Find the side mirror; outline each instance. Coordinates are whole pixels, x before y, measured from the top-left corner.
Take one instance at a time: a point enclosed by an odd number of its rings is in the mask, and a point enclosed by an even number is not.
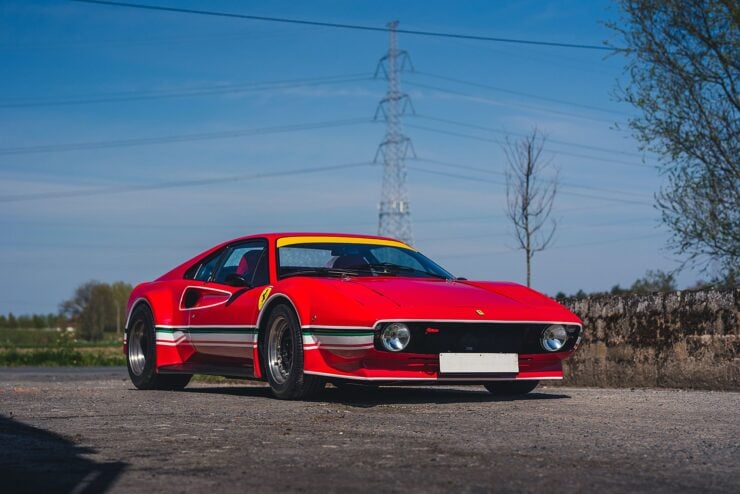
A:
[[[239,287],[247,287],[251,288],[249,281],[243,276],[239,274],[234,273],[227,275],[224,283],[230,286]]]

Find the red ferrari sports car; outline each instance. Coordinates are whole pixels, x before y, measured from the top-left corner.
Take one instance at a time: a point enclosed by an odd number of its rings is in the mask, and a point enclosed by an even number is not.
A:
[[[302,399],[321,391],[328,381],[340,387],[349,384],[455,383],[481,384],[494,394],[524,394],[534,389],[540,380],[562,379],[562,361],[574,352],[581,339],[582,324],[578,317],[554,301],[526,287],[513,283],[472,281],[457,278],[407,244],[388,238],[339,234],[275,233],[242,237],[219,245],[184,263],[154,281],[137,285],[129,299],[124,346],[131,381],[139,389],[175,389],[184,387],[194,373],[267,380],[276,398]]]

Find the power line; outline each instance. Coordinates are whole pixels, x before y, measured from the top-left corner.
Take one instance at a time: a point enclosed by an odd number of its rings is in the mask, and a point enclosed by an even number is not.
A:
[[[554,98],[503,88],[486,84],[459,79],[433,73],[418,71],[414,71],[413,75],[420,75],[459,84],[471,86],[523,97],[545,101],[589,110],[614,114],[622,116],[631,116],[628,113],[596,106],[590,105]]]
[[[511,132],[500,129],[448,119],[418,114],[414,114],[415,117],[427,120],[450,124],[462,127],[470,128],[505,135],[511,135],[526,136],[523,133]],[[645,156],[639,153],[624,151],[612,148],[606,148],[597,146],[587,145],[570,141],[566,141],[548,138],[545,140],[550,143],[555,144],[614,154],[638,157],[643,159]]]
[[[35,227],[84,228],[99,229],[103,228],[116,229],[135,229],[139,228],[152,229],[191,230],[205,230],[222,229],[235,226],[235,223],[223,224],[212,223],[195,225],[191,224],[178,224],[168,223],[164,224],[122,223],[114,223],[108,222],[104,224],[59,222],[29,222],[26,218],[21,221],[12,221],[0,220],[0,224],[4,225],[13,224]],[[490,220],[504,218],[502,214],[497,215],[452,217],[440,218],[427,218],[415,219],[413,223],[447,223],[452,222]],[[274,228],[286,230],[294,228],[295,223],[289,223],[277,224],[273,223],[255,224],[246,225],[251,229],[267,229]],[[371,228],[377,226],[377,221],[365,223],[331,223],[336,227],[348,228],[361,226]],[[300,227],[312,230],[321,230],[315,226]],[[130,187],[136,187],[132,183]]]
[[[549,250],[558,250],[568,248],[573,248],[589,246],[609,244],[630,241],[652,238],[660,237],[666,235],[663,233],[655,233],[653,234],[643,235],[618,239],[606,240],[587,242],[575,243],[563,245],[559,245],[548,249]]]
[[[175,135],[155,137],[114,140],[41,145],[21,147],[0,148],[0,156],[9,155],[42,153],[114,148],[181,142],[186,142],[217,139],[222,139],[300,131],[349,126],[361,124],[373,124],[377,122],[367,118],[354,118],[320,122],[236,130],[217,132]]]
[[[492,142],[501,145],[505,145],[505,141],[462,133],[443,130],[419,125],[407,124],[406,126],[411,128],[450,136],[475,140],[486,142]],[[649,165],[640,164],[607,158],[586,155],[558,150],[548,149],[547,150],[555,155],[560,155],[573,157],[597,161],[601,161],[625,166],[629,166],[647,169],[652,169]]]
[[[105,39],[97,38],[71,39],[65,36],[64,41],[57,40],[42,43],[38,42],[27,42],[15,40],[0,44],[0,50],[26,50],[51,47],[55,49],[70,47],[82,47],[91,45],[100,46],[118,46],[123,45],[127,47],[196,42],[201,43],[205,41],[244,40],[270,40],[284,37],[284,34],[273,31],[257,33],[256,32],[220,32],[216,34],[212,33],[165,36],[148,36],[142,37],[136,32],[137,36],[124,39],[109,38]],[[321,30],[317,29],[306,29],[303,33],[312,33]]]
[[[168,243],[161,245],[157,245],[150,242],[145,244],[125,245],[118,243],[90,244],[91,243],[61,243],[57,241],[43,242],[20,242],[16,241],[8,242],[4,242],[0,241],[0,245],[11,245],[17,247],[21,246],[26,247],[53,247],[80,248],[78,247],[90,248],[133,249],[131,250],[141,249],[162,248],[171,247],[172,243]],[[497,232],[495,233],[481,233],[469,235],[452,235],[433,237],[424,237],[418,240],[421,242],[434,242],[444,240],[465,240],[487,238],[509,237],[512,233],[504,232]],[[614,243],[622,241],[634,240],[657,237],[663,235],[659,233],[654,233],[640,236],[613,240],[578,243],[553,247],[547,250],[556,250],[566,248]],[[470,255],[475,256],[489,254],[514,252],[521,249],[513,248],[507,248],[486,253],[474,253]],[[438,256],[447,258],[456,257],[465,257],[467,254],[451,256]],[[586,225],[585,228],[595,228],[601,225]],[[189,248],[197,249],[201,246],[194,245]],[[310,230],[315,228],[307,228],[301,227],[299,230],[305,229]],[[184,244],[178,243],[179,248]],[[267,228],[274,228],[273,224]],[[581,228],[575,226],[571,228]]]
[[[131,224],[105,222],[105,224],[44,222],[35,222],[31,223],[26,219],[16,222],[0,220],[0,224],[6,225],[12,223],[26,226],[72,228],[88,228],[99,229],[103,228],[118,229],[150,229],[191,230],[222,229],[236,226],[232,223],[228,224],[216,224],[212,223],[195,225],[191,224],[178,225],[173,223],[159,224],[129,223]],[[479,222],[506,218],[504,214],[489,214],[485,215],[446,217],[442,218],[436,217],[418,218],[414,219],[414,224],[425,223],[439,224],[444,223]],[[609,208],[613,209],[615,205],[609,204],[608,205],[581,207],[557,208],[557,213],[590,211]],[[288,224],[291,226],[281,226],[274,223],[268,224],[248,224],[249,229],[255,230],[270,229],[295,229],[294,223]],[[371,227],[376,226],[377,222],[360,223],[354,222],[350,224],[345,223],[341,224],[332,223],[333,227],[347,228],[352,227]],[[320,230],[323,228],[315,226],[305,226],[297,229]],[[131,186],[134,193],[136,187],[133,183],[120,187]],[[605,225],[587,225],[588,227]],[[42,196],[36,199],[44,199]],[[91,191],[87,188],[86,193]],[[27,198],[31,200],[36,198]]]
[[[111,1],[97,0],[72,0],[77,2],[167,12],[203,15],[210,16],[293,24],[379,32],[387,32],[390,28],[363,25],[285,18],[250,15],[226,12],[199,10]],[[402,29],[398,29],[397,33],[420,36],[465,39],[481,41],[546,46],[552,47],[608,51],[613,51],[613,49],[605,46],[587,44],[507,38],[442,32]]]
[[[615,72],[608,72],[609,66],[605,64],[608,57],[601,57],[597,60],[585,60],[581,58],[574,58],[559,51],[532,51],[517,49],[517,46],[507,45],[501,47],[491,44],[485,44],[462,41],[455,41],[454,43],[466,49],[482,50],[488,53],[494,53],[497,58],[502,56],[510,58],[520,62],[524,60],[534,60],[540,68],[543,64],[556,65],[558,69],[570,69],[605,75],[612,79],[617,75]]]
[[[549,113],[575,118],[604,123],[613,124],[613,120],[590,116],[582,114],[573,113],[529,104],[515,103],[511,103],[503,101],[491,99],[486,97],[426,84],[421,83],[407,82],[407,85],[428,89],[442,93],[460,97],[464,99],[490,103],[495,105],[511,107],[518,109],[522,108],[535,111]]]
[[[629,242],[633,241],[659,237],[665,235],[662,233],[657,233],[653,234],[606,240],[558,245],[548,248],[547,251],[554,250],[558,250],[568,248],[576,248],[590,246],[611,244],[616,243]],[[495,251],[483,252],[472,252],[460,254],[434,256],[440,259],[449,259],[465,257],[472,257],[487,256],[495,254],[512,253],[521,250],[516,248],[508,248]]]
[[[431,174],[464,180],[489,183],[502,186],[506,186],[507,185],[503,182],[466,175],[461,174],[444,172],[417,167],[409,166],[409,169],[424,173]],[[561,191],[562,195],[567,195],[604,201],[610,202],[625,203],[646,206],[644,205],[651,206],[650,202],[629,199],[617,198],[613,198],[600,195],[587,194],[569,191]]]
[[[94,96],[75,96],[54,99],[46,98],[20,98],[12,100],[0,100],[0,108],[17,108],[73,105],[131,101],[216,95],[261,91],[278,90],[327,84],[338,84],[371,80],[370,74],[348,74],[313,78],[231,84],[207,85],[180,90],[140,91],[133,91],[113,93],[104,93]]]
[[[446,240],[459,240],[457,239],[465,240],[482,238],[499,237],[507,237],[511,235],[510,233],[506,232],[497,232],[495,233],[479,233],[472,235],[449,235],[433,237],[423,237],[418,239],[419,242],[432,242]]]
[[[239,181],[298,175],[354,168],[368,166],[375,166],[374,162],[359,162],[315,167],[298,168],[289,170],[241,175],[236,175],[206,179],[193,179],[163,182],[152,184],[134,184],[59,192],[53,192],[0,196],[0,203],[81,197],[156,190],[187,187],[193,187]]]
[[[570,188],[574,188],[601,192],[605,192],[636,197],[645,199],[647,197],[643,194],[632,191],[628,191],[617,189],[605,188],[576,184],[569,182],[558,181],[557,184]],[[433,159],[416,158],[416,160],[453,168],[464,169],[484,173],[505,176],[505,173],[496,170],[492,170],[485,168],[456,163],[447,162]],[[556,181],[544,179],[544,181],[551,183]]]
[[[510,237],[512,236],[512,232],[498,231],[498,232],[478,233],[470,235],[451,235],[432,237],[423,237],[417,240],[419,241],[428,242],[446,240],[463,240],[483,238]],[[559,226],[558,230],[592,229],[629,224],[635,228],[634,219],[628,222],[606,223],[587,225],[570,225],[563,227]],[[653,225],[640,225],[644,227],[650,227]]]
[[[481,178],[457,173],[445,172],[414,166],[408,166],[409,169],[428,174],[460,179],[465,180],[477,182],[483,182],[502,186],[506,186],[505,182]]]

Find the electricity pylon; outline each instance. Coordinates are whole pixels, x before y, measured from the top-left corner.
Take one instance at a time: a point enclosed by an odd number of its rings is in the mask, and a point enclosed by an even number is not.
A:
[[[414,112],[409,96],[400,90],[400,73],[407,68],[414,70],[406,50],[398,50],[396,29],[399,21],[393,21],[388,24],[389,34],[389,49],[386,55],[381,58],[377,65],[376,76],[382,72],[388,82],[386,94],[379,104],[375,116],[376,120],[380,114],[386,120],[386,131],[384,139],[379,146],[375,159],[382,155],[383,165],[383,176],[379,214],[378,235],[396,238],[408,244],[413,244],[413,237],[406,180],[406,172],[405,159],[409,154],[414,155],[413,147],[409,138],[402,133],[400,117],[408,111]]]

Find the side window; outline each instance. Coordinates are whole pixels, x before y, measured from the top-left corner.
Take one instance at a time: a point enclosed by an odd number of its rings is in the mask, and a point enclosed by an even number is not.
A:
[[[222,249],[189,268],[186,272],[184,276],[185,279],[192,279],[200,281],[208,281],[212,274],[216,268],[224,250]]]
[[[269,281],[266,247],[265,241],[254,241],[232,247],[228,252],[223,263],[213,280],[218,283],[225,283],[229,275],[234,274],[242,276],[253,286],[266,285]]]

